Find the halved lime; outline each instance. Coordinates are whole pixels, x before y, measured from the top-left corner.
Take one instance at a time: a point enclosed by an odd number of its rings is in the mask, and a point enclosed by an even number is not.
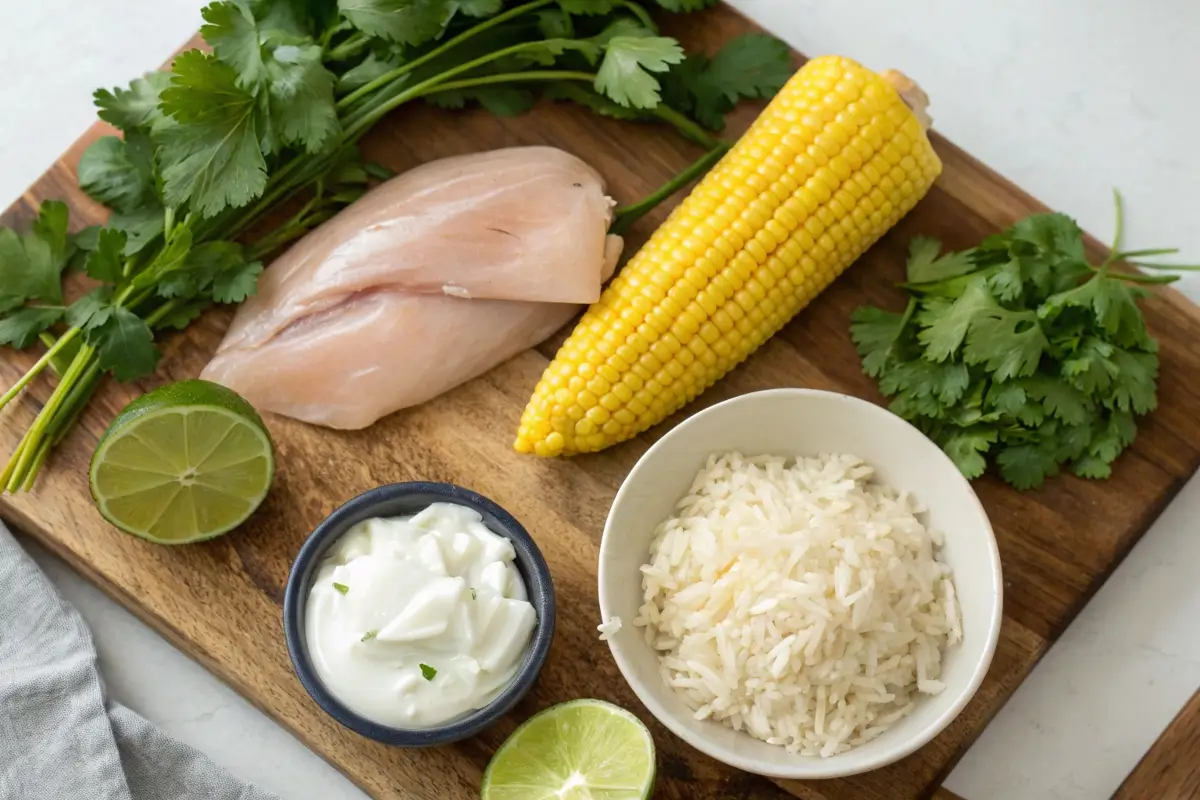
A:
[[[600,700],[582,699],[553,706],[535,715],[517,729],[494,754],[482,778],[481,800],[643,800],[650,797],[655,782],[655,747],[649,731],[638,718],[626,710]]]
[[[275,473],[272,443],[262,419],[246,400],[223,386],[203,380],[185,380],[159,388],[133,401],[115,419],[97,445],[90,466],[90,489],[103,517],[123,531],[162,544],[182,544],[213,538],[238,526],[263,502]]]

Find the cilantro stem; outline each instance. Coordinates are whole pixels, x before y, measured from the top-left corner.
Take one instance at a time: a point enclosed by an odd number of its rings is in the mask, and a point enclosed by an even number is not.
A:
[[[1179,252],[1179,248],[1153,248],[1149,249],[1126,251],[1117,253],[1114,257],[1115,260],[1127,260],[1132,258],[1136,258],[1152,256],[1173,255]]]
[[[722,141],[718,146],[714,148],[666,183],[653,193],[637,203],[620,208],[615,212],[614,221],[610,228],[610,233],[623,234],[639,219],[673,194],[705,173],[722,158],[732,145]]]
[[[1157,270],[1186,271],[1200,271],[1200,265],[1194,264],[1158,264],[1139,261],[1129,262],[1141,268],[1145,268]]]
[[[632,12],[647,29],[651,31],[656,31],[657,27],[648,12],[640,5],[630,0],[620,0],[620,4]]]
[[[357,55],[369,44],[369,38],[357,30],[338,46],[329,51],[327,41],[322,44],[326,50],[326,60],[333,61],[345,61]],[[336,32],[336,29],[329,34]]]
[[[556,0],[534,0],[493,17],[459,34],[433,50],[376,78],[342,98],[335,104],[338,110],[346,109],[352,106],[359,100],[380,88],[403,76],[485,31],[511,19],[550,4]]]
[[[60,443],[75,425],[95,391],[102,375],[98,360],[93,358],[69,393],[62,408],[47,430],[46,434],[38,444],[34,457],[25,474],[16,476],[22,491],[30,491],[42,467],[51,450]]]
[[[1108,272],[1107,277],[1120,279],[1129,282],[1143,284],[1168,284],[1179,280],[1180,276],[1176,275],[1141,275],[1136,273],[1118,272]]]
[[[503,48],[449,69],[442,73],[419,83],[363,114],[351,113],[344,123],[343,143],[349,143],[355,141],[388,112],[410,100],[428,93],[429,89],[444,83],[450,78],[508,56],[541,47],[542,41],[522,43]]]
[[[24,476],[35,458],[41,440],[54,417],[83,372],[86,364],[95,352],[91,346],[85,344],[80,349],[72,363],[22,439],[0,480],[8,492],[18,492],[24,483]]]
[[[443,83],[432,87],[411,99],[422,97],[440,92],[500,83],[513,83],[525,81],[533,82],[563,80],[594,81],[595,75],[590,73],[570,71],[530,71],[524,72],[497,74]]]
[[[0,409],[4,408],[15,397],[36,377],[40,374],[56,355],[64,349],[82,331],[77,327],[73,327],[63,334],[43,355],[0,399]]]
[[[165,316],[175,310],[179,304],[178,298],[172,298],[160,306],[154,311],[145,317],[146,325],[152,328],[158,324]]]
[[[16,487],[10,491],[27,491],[31,490],[37,476],[53,445],[51,437],[46,437],[37,445],[36,452],[31,465],[24,476],[14,475]]]
[[[661,102],[648,112],[676,128],[681,134],[704,147],[711,150],[721,145],[723,141],[703,128],[683,114],[670,107],[665,102]]]
[[[1123,243],[1124,233],[1124,222],[1123,199],[1118,189],[1114,188],[1113,194],[1115,213],[1115,220],[1113,240],[1109,261],[1113,260],[1115,254],[1119,252]]]

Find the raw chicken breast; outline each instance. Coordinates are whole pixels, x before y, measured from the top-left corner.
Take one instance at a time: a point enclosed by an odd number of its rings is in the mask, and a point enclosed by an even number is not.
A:
[[[356,429],[367,427],[386,414],[430,400],[548,338],[580,309],[577,305],[410,295],[392,291],[368,292],[296,323],[264,346],[220,351],[202,373],[202,377],[232,388],[258,408],[331,428]]]
[[[279,258],[261,278],[257,294],[246,302],[227,334],[226,344],[262,341],[303,316],[329,308],[351,294],[386,286],[414,293],[567,303],[591,303],[598,299],[606,253],[620,252],[621,238],[607,235],[614,202],[606,196],[602,179],[588,164],[560,149],[536,146],[505,149],[449,158],[419,166],[379,186]]]
[[[498,151],[432,162],[384,184],[300,242],[265,270],[258,293],[240,307],[222,344],[201,376],[237,391],[259,409],[334,428],[359,429],[394,411],[427,401],[548,338],[598,293],[619,259],[622,239],[606,234],[612,207],[597,173],[578,159],[554,148],[534,147]]]

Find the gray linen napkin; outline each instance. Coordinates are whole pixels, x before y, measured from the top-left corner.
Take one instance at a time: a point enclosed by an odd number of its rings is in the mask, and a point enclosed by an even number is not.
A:
[[[0,522],[0,800],[274,800],[278,798],[230,776],[196,750],[168,736],[130,710],[106,700],[89,630],[81,617],[65,600]]]

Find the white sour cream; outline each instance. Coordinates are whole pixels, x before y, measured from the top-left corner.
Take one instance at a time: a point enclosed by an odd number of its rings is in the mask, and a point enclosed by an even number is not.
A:
[[[413,517],[368,520],[351,528],[331,547],[318,570],[306,604],[307,646],[320,678],[329,691],[360,716],[394,727],[417,728],[434,726],[489,704],[512,679],[530,642],[537,618],[515,563],[512,542],[486,528],[479,513],[457,504],[435,503]]]

